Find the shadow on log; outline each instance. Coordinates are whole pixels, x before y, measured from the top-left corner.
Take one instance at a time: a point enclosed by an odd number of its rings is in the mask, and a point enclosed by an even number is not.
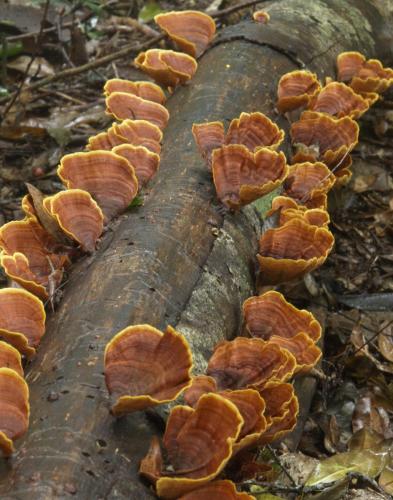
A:
[[[193,142],[191,128],[193,123],[208,120],[223,120],[227,123],[241,112],[262,111],[275,120],[274,106],[278,79],[284,73],[305,65],[322,77],[334,74],[335,56],[345,50],[359,50],[369,57],[380,54],[376,33],[384,35],[386,29],[382,15],[366,0],[332,0],[309,2],[290,0],[271,7],[271,21],[267,26],[246,22],[224,30],[209,51],[202,57],[198,71],[190,85],[177,90],[168,103],[171,119],[165,132],[160,173],[143,206],[121,217],[107,233],[96,255],[85,259],[74,266],[58,311],[49,318],[46,336],[28,372],[28,380],[31,392],[31,425],[27,436],[17,444],[18,452],[11,460],[1,463],[0,497],[39,499],[69,497],[103,499],[115,498],[142,499],[154,496],[137,478],[138,463],[147,450],[151,436],[158,431],[143,412],[117,420],[109,415],[109,402],[103,376],[103,352],[106,344],[116,332],[130,324],[146,322],[161,329],[169,323],[185,334],[193,349],[197,370],[203,369],[213,346],[220,340],[235,336],[241,327],[241,303],[253,293],[255,257],[260,226],[259,219],[253,208],[249,207],[239,214],[222,217],[218,212],[211,180]]]

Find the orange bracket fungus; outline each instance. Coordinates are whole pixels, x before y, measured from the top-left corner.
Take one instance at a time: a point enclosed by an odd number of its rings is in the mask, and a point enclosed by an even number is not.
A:
[[[179,49],[194,57],[199,57],[205,50],[215,35],[216,27],[214,20],[208,15],[199,11],[186,10],[178,12],[174,11],[156,15],[154,19],[161,29],[166,32],[171,39],[175,42]]]
[[[118,145],[125,144],[130,144],[136,146],[142,146],[159,155],[161,148],[160,144],[163,136],[162,131],[155,125],[145,120],[132,120],[126,119],[119,124],[115,123],[105,132],[101,133],[89,138],[88,149],[93,150],[110,150]]]
[[[285,195],[295,200],[301,204],[307,205],[307,202],[317,199],[321,196],[328,193],[335,183],[336,179],[326,165],[320,162],[310,163],[312,162],[296,163],[289,166],[288,175],[284,182],[284,191]]]
[[[321,86],[316,75],[308,71],[302,70],[296,70],[282,76],[279,81],[277,95],[278,93],[277,109],[282,113],[294,110],[298,108],[305,107],[309,104],[311,98],[315,96],[320,90]]]
[[[82,249],[88,252],[94,252],[97,241],[103,230],[103,222],[104,218],[101,210],[88,192],[80,189],[70,189],[58,193],[44,199],[44,207],[52,217],[54,217],[61,228],[66,234],[80,245]]]
[[[244,302],[243,307],[243,313],[247,329],[252,336],[267,340],[274,335],[288,338],[292,338],[300,332],[305,332],[314,342],[318,341],[322,334],[321,326],[312,313],[305,310],[300,310],[285,300],[283,295],[275,291],[269,291],[259,296],[251,297]]]
[[[112,149],[114,153],[127,159],[134,168],[139,187],[141,187],[148,183],[151,178],[156,174],[159,168],[160,159],[159,155],[150,151],[145,146],[133,146],[129,144],[122,144]]]
[[[21,376],[23,377],[24,373],[22,365],[21,356],[20,352],[15,348],[8,343],[0,340],[0,368],[9,368],[13,370]]]
[[[0,401],[0,448],[3,452],[4,456],[8,456],[12,454],[14,450],[13,441],[22,436],[28,430],[29,416],[30,411],[28,399],[29,395],[28,387],[22,376],[12,369],[4,367],[0,367],[0,392],[1,396]]]
[[[292,198],[284,196],[276,196],[272,202],[272,208],[266,213],[266,217],[270,217],[279,210],[279,220],[278,225],[281,226],[290,220],[295,219],[300,219],[309,224],[321,227],[326,226],[330,223],[329,213],[325,209],[319,208],[308,209],[305,205],[300,205]]]
[[[25,290],[14,288],[4,288],[0,290],[0,337],[7,341],[22,353],[29,357],[35,354],[35,350],[45,332],[45,322],[46,316],[43,304],[37,297]]]
[[[187,83],[193,76],[197,69],[197,63],[195,59],[189,55],[169,50],[155,49],[151,49],[141,53],[136,57],[135,62],[136,66],[149,75],[159,83],[165,86],[172,88],[178,85]]]
[[[280,335],[275,335],[269,338],[269,342],[276,344],[292,353],[296,360],[295,374],[304,373],[311,370],[318,362],[322,355],[322,351],[306,333],[301,332],[293,337],[287,338]]]
[[[93,151],[89,152],[76,153],[65,155],[61,160],[58,170],[58,175],[68,189],[74,188],[84,190],[91,194],[97,202],[105,216],[106,220],[120,213],[128,207],[138,192],[138,183],[134,169],[126,159],[110,151]]]
[[[156,483],[157,496],[164,498],[177,498],[184,494],[201,487],[216,477],[223,469],[231,457],[233,450],[233,445],[239,436],[243,421],[239,411],[234,404],[220,395],[211,393],[202,396],[194,409],[186,406],[177,406],[171,410],[162,442],[169,462],[163,469]],[[142,461],[140,473],[151,480],[152,473],[145,467],[146,463]]]
[[[267,230],[260,239],[259,244],[259,253],[257,256],[260,266],[261,276],[261,281],[265,284],[276,284],[285,282],[299,278],[310,272],[323,264],[333,247],[334,242],[334,238],[332,234],[327,228],[314,226],[310,225],[299,219],[294,219],[289,221],[281,227]]]
[[[252,113],[241,113],[240,117],[232,120],[229,126],[228,132],[225,135],[224,124],[218,121],[198,124],[193,124],[192,131],[195,141],[202,156],[210,169],[211,166],[211,157],[213,150],[224,145],[234,144],[243,145],[252,152],[262,148],[266,148],[276,150],[283,141],[285,135],[283,130],[281,129],[265,115],[259,112]]]
[[[350,87],[357,93],[375,93],[380,94],[386,91],[393,83],[393,69],[389,68],[384,68],[381,62],[375,59],[366,60],[364,56],[358,52],[345,52],[338,55],[337,60],[338,79],[346,82],[350,82]]]
[[[262,24],[266,24],[268,23],[270,19],[270,14],[269,16],[268,12],[262,10],[258,10],[253,13],[253,20],[257,22]]]
[[[218,480],[207,484],[204,486],[179,497],[179,500],[253,500],[254,497],[244,492],[238,492],[233,482],[229,480]]]
[[[346,116],[357,119],[369,109],[369,101],[360,95],[355,93],[351,88],[344,84],[339,82],[331,82],[321,89],[321,91],[310,101],[309,109],[318,112],[323,112],[339,118]]]
[[[272,191],[280,185],[286,177],[288,170],[284,153],[280,152],[278,153],[266,148],[259,149],[255,154],[251,153],[244,145],[233,144],[232,145],[224,146],[213,151],[212,162],[212,169],[214,182],[218,197],[223,204],[232,209],[237,209]]]
[[[286,350],[257,338],[247,338],[239,337],[231,341],[222,341],[216,348],[208,363],[207,374],[215,379],[219,390],[232,389],[239,389],[251,386],[260,387],[270,379],[288,380],[293,375],[293,371],[296,363],[294,357]]]
[[[166,97],[161,87],[151,82],[143,81],[134,82],[127,80],[115,78],[106,81],[104,88],[105,95],[107,96],[115,92],[127,93],[135,95],[146,100],[158,103],[163,105],[166,101]]]
[[[149,121],[161,129],[165,128],[169,119],[169,111],[163,106],[155,102],[147,100],[132,94],[123,92],[114,92],[107,96],[106,99],[107,113],[111,114],[118,120],[132,119]]]
[[[127,328],[118,333],[107,345],[105,351],[105,378],[108,391],[118,399],[112,409],[113,414],[118,415],[140,410],[176,399],[191,383],[191,377],[192,359],[191,352],[183,336],[169,326],[164,333],[148,325],[136,325]]]

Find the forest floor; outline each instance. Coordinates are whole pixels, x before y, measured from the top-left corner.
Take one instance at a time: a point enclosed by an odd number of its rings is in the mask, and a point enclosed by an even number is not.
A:
[[[314,498],[390,498],[386,491],[393,493],[393,182],[393,92],[387,94],[360,120],[361,132],[360,141],[353,153],[353,177],[349,185],[331,192],[329,203],[331,225],[336,241],[334,250],[323,267],[295,287],[286,287],[286,296],[302,307],[318,309],[325,327],[323,361],[317,373],[318,387],[297,451],[288,453],[283,442],[278,449],[278,460],[287,473],[277,477],[277,468],[273,468],[270,477],[252,479],[256,497],[266,490],[283,498],[297,497],[308,473],[319,463],[319,477],[309,489]],[[112,121],[104,112],[103,83],[110,78],[140,79],[140,74],[132,64],[133,54],[52,82],[32,90],[30,85],[120,50],[125,45],[147,41],[158,34],[151,18],[160,11],[191,8],[204,9],[211,6],[215,9],[227,8],[238,2],[181,0],[140,2],[83,0],[70,7],[70,2],[50,1],[44,30],[39,34],[46,3],[32,2],[8,2],[5,6],[8,22],[0,22],[0,224],[23,217],[20,200],[26,193],[26,182],[31,183],[46,194],[57,192],[62,186],[55,173],[60,159],[66,153],[83,150],[89,137],[106,129]],[[220,18],[218,23],[235,23],[253,10],[249,8]],[[0,285],[7,286],[6,276],[1,274]]]

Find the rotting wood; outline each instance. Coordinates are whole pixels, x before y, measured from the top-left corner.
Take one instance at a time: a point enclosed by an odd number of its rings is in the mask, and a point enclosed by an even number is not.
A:
[[[270,9],[271,20],[268,26],[245,22],[224,31],[210,50],[202,57],[198,71],[190,85],[177,90],[167,104],[172,116],[165,134],[160,173],[143,207],[119,218],[105,237],[97,254],[86,258],[74,266],[59,310],[49,318],[46,337],[28,371],[32,408],[30,429],[26,437],[17,444],[18,451],[15,457],[1,465],[0,495],[4,498],[63,498],[73,495],[78,498],[148,498],[153,495],[140,481],[137,475],[138,462],[146,452],[151,436],[157,430],[142,412],[117,420],[109,415],[109,401],[103,378],[103,352],[105,345],[116,332],[129,324],[147,322],[159,328],[171,324],[184,333],[193,348],[197,369],[202,369],[213,345],[221,339],[231,337],[239,331],[241,323],[241,304],[253,291],[255,260],[259,223],[253,207],[249,207],[239,214],[222,216],[217,210],[212,183],[193,142],[191,128],[193,122],[222,119],[227,122],[243,111],[263,111],[275,120],[274,105],[278,80],[283,73],[296,69],[300,62],[321,76],[333,75],[336,54],[345,50],[359,50],[369,57],[379,55],[379,34],[384,32],[383,18],[368,0],[332,0],[309,2],[305,12],[303,0],[289,0]]]

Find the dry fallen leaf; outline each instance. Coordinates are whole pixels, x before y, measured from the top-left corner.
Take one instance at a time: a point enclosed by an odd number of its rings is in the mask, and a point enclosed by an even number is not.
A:
[[[30,67],[28,72],[28,76],[33,77],[44,77],[51,76],[55,74],[54,68],[50,64],[48,61],[41,57],[36,57]],[[7,67],[24,74],[31,60],[31,56],[23,55],[7,63]]]

